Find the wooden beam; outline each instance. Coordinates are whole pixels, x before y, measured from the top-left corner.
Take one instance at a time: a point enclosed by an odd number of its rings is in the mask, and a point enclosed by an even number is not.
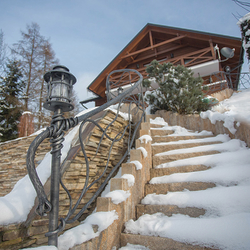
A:
[[[154,44],[153,43],[152,33],[150,29],[149,34],[150,41],[150,45],[152,48]]]
[[[211,38],[209,41],[209,42],[211,50],[212,55],[214,60],[216,60],[216,54],[215,53],[213,43]]]
[[[123,59],[129,57],[133,55],[134,55],[150,50],[154,48],[156,48],[169,43],[182,39],[187,36],[185,35],[181,36],[179,36],[165,41],[154,45],[140,50],[130,53],[129,53],[121,58]]]
[[[209,52],[210,52],[210,48],[207,48],[206,50],[198,55],[194,56],[189,56],[185,58],[190,59],[192,60],[185,65],[191,64],[196,60],[200,58]],[[210,57],[205,57],[208,58],[212,58]]]
[[[149,55],[142,57],[138,59],[133,60],[131,63],[141,62],[141,61],[152,58],[159,56],[159,55],[173,51],[187,46],[189,44],[181,44],[183,45],[178,45],[165,50],[159,52],[158,50],[157,54],[153,53]]]

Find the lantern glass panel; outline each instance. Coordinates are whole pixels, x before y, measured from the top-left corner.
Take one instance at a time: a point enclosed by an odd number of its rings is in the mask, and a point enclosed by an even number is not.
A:
[[[68,86],[64,84],[60,83],[55,83],[57,84],[53,84],[52,87],[51,98],[63,98],[68,99],[69,95],[68,90]]]

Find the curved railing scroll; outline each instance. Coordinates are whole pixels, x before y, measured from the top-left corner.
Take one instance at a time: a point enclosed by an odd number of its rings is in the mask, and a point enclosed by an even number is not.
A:
[[[117,70],[110,73],[107,78],[107,96],[108,102],[78,117],[65,119],[62,112],[58,112],[52,117],[51,126],[35,138],[29,148],[27,155],[27,167],[29,176],[37,194],[38,200],[38,206],[36,210],[37,214],[43,216],[55,209],[58,215],[59,193],[55,197],[51,197],[49,201],[45,192],[42,184],[36,171],[34,160],[36,151],[39,145],[47,138],[51,138],[52,155],[56,155],[56,158],[60,158],[62,143],[64,139],[64,132],[80,124],[79,131],[79,139],[86,166],[86,178],[84,186],[80,195],[75,204],[73,206],[71,195],[62,181],[60,171],[60,161],[54,162],[52,157],[52,168],[51,177],[53,172],[53,176],[57,176],[60,180],[50,180],[53,181],[59,181],[66,192],[70,202],[69,211],[65,218],[60,218],[60,225],[57,218],[55,222],[49,222],[55,225],[48,228],[50,231],[45,235],[49,237],[57,237],[58,233],[64,229],[65,224],[72,223],[78,219],[90,205],[100,194],[110,179],[124,160],[129,154],[135,139],[136,133],[145,116],[144,104],[142,90],[142,75],[135,70],[123,69],[125,70]],[[89,160],[87,156],[81,134],[82,129],[86,123],[92,123],[103,133],[95,153],[97,156],[102,140],[106,138],[111,141],[106,165],[104,171],[97,179],[90,183],[89,172]],[[140,119],[134,124],[131,118],[125,128],[121,131],[112,139],[106,132],[118,117],[120,110],[125,104],[129,118],[133,112],[134,115],[139,114]],[[114,144],[122,139],[128,131],[128,147],[125,153],[117,164],[113,167],[111,171],[107,174],[111,151]],[[92,117],[105,109],[115,107],[112,105],[116,105],[117,112],[115,118],[106,128],[102,128]],[[76,214],[76,209],[79,208],[79,205],[86,192],[106,174],[107,176],[98,189],[85,205]],[[53,171],[53,165],[59,165],[58,169]],[[52,245],[57,245],[52,242]]]

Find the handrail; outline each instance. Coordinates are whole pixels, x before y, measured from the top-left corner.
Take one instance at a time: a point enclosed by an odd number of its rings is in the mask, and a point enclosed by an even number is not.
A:
[[[36,191],[38,199],[38,206],[36,211],[39,215],[44,216],[52,210],[53,206],[52,202],[48,200],[42,184],[36,171],[34,160],[35,158],[35,153],[39,145],[47,138],[51,138],[52,146],[51,154],[57,154],[60,158],[60,150],[63,146],[62,143],[64,140],[64,132],[80,124],[79,133],[79,139],[82,151],[85,159],[86,167],[86,178],[84,187],[79,198],[74,206],[72,206],[72,200],[69,192],[63,183],[60,176],[58,177],[62,186],[68,195],[70,202],[70,206],[69,211],[66,217],[60,219],[61,222],[59,226],[56,230],[51,230],[45,235],[50,238],[50,237],[56,235],[64,229],[66,223],[71,223],[77,220],[102,191],[105,186],[114,173],[129,153],[135,139],[136,133],[144,117],[145,120],[145,113],[143,97],[143,93],[136,94],[136,96],[131,95],[135,89],[142,90],[142,83],[143,77],[137,70],[123,69],[125,70],[117,70],[110,73],[107,78],[108,102],[99,107],[78,117],[66,119],[64,118],[62,113],[59,112],[52,117],[51,126],[37,136],[31,144],[28,151],[26,160],[28,173],[32,183]],[[82,128],[87,122],[91,122],[103,132],[96,153],[97,154],[101,143],[104,137],[108,138],[111,142],[107,164],[102,174],[94,182],[89,184],[89,160],[86,154],[81,136],[81,132]],[[114,143],[122,139],[127,130],[129,130],[129,135],[128,148],[118,163],[113,168],[99,188],[93,196],[81,210],[75,215],[74,214],[84,195],[91,187],[95,183],[103,177],[106,172],[108,167],[110,154]],[[133,124],[130,118],[128,125],[113,138],[109,137],[107,133],[108,128],[113,124],[118,117],[121,105],[121,104],[125,102],[129,104],[128,112],[130,117],[132,109],[132,104],[135,103],[137,108],[134,112],[142,111],[139,121],[135,124]],[[118,104],[117,114],[114,120],[104,129],[97,124],[91,117],[115,104]],[[116,74],[121,72],[120,83],[121,85],[130,84],[130,88],[116,96],[111,96],[112,75]],[[54,206],[59,204],[59,193],[58,197],[54,204]],[[133,73],[136,77],[130,77]]]
[[[242,72],[238,73],[221,71],[217,71],[205,76],[202,76],[207,78],[203,83],[203,87],[207,86],[208,88],[209,86],[209,90],[205,91],[206,94],[210,94],[208,93],[214,90],[214,91],[218,91],[218,88],[215,87],[215,85],[219,86],[220,90],[222,90],[226,88],[230,88],[236,90],[243,88],[249,88],[250,86],[250,74],[247,72]],[[209,80],[213,78],[215,78],[211,81]],[[238,82],[237,84],[236,86],[236,82]],[[210,81],[209,82],[209,83],[206,82]],[[238,87],[237,88],[237,89],[234,88]]]

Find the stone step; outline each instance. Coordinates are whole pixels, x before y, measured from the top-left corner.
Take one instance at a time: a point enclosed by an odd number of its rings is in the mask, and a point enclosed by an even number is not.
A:
[[[128,234],[122,233],[121,236],[121,246],[126,246],[127,244],[128,243],[136,245],[141,245],[147,247],[151,250],[208,250],[213,249],[202,246],[194,245],[193,245],[182,243],[169,238],[158,237],[154,236],[138,235]],[[213,250],[217,250],[214,247]]]
[[[174,132],[173,130],[169,130],[155,129],[151,129],[151,136],[164,136],[169,135],[174,133]]]
[[[153,156],[153,167],[155,167],[161,164],[170,162],[182,159],[190,158],[195,157],[207,155],[217,154],[221,152],[214,150],[212,150],[210,151],[197,152],[189,153],[178,154],[166,155],[159,155]]]
[[[163,128],[164,126],[165,125],[154,124],[150,123],[150,128]]]
[[[169,136],[153,137],[152,139],[152,143],[161,142],[167,142],[183,140],[195,139],[199,139],[206,138],[214,137],[214,135],[201,135],[193,136],[195,135],[192,135],[188,136]]]
[[[171,216],[174,214],[182,214],[187,215],[191,217],[198,217],[205,214],[205,209],[198,208],[194,207],[189,207],[181,208],[175,205],[146,205],[140,204],[136,206],[136,213],[137,219],[141,216],[145,214],[154,214],[158,212],[160,212],[166,215],[167,216]]]
[[[182,173],[198,171],[203,171],[208,169],[211,168],[204,165],[185,165],[187,166],[172,167],[166,168],[150,169],[150,175],[151,179],[155,177],[156,177],[173,174],[174,173]]]
[[[175,192],[182,191],[186,189],[190,191],[206,190],[206,189],[215,187],[216,185],[215,183],[207,182],[176,182],[174,183],[153,184],[146,184],[145,187],[145,196],[149,194],[154,194],[152,193],[159,194],[166,194],[169,192]]]
[[[152,145],[152,155],[158,154],[159,153],[166,152],[172,150],[178,149],[189,148],[200,146],[216,144],[223,143],[219,141],[215,141],[213,142],[204,142],[192,143],[176,144],[160,145],[161,144],[156,145]]]

